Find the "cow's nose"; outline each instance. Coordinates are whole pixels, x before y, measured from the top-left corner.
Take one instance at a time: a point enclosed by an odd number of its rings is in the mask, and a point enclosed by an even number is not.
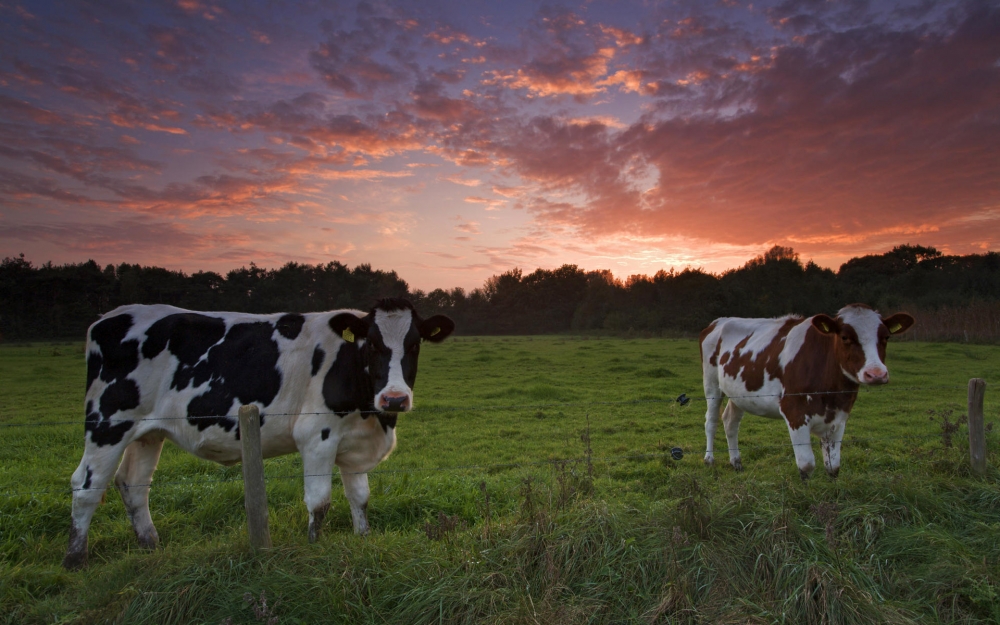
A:
[[[884,369],[873,369],[864,371],[863,379],[866,384],[886,384],[889,380],[888,371]]]
[[[409,407],[409,397],[405,394],[386,394],[381,396],[380,401],[380,409],[390,412],[400,412],[407,411]]]

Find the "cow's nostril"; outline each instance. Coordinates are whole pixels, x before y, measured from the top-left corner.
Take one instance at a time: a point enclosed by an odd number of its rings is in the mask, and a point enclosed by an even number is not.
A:
[[[408,404],[408,397],[404,395],[400,396],[383,396],[382,401],[380,402],[382,409],[395,412],[407,410]]]

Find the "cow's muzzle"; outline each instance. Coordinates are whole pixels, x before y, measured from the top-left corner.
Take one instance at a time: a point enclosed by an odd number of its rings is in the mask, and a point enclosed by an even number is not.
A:
[[[404,393],[384,393],[379,396],[377,406],[380,411],[389,412],[407,412],[410,408],[410,399],[408,395]]]
[[[889,379],[888,371],[884,369],[871,369],[863,372],[862,377],[862,382],[867,385],[879,385],[888,383]]]

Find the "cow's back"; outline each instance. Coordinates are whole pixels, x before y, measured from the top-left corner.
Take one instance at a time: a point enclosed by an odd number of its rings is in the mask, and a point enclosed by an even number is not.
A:
[[[772,417],[780,417],[778,401],[783,391],[782,377],[784,368],[798,350],[808,329],[808,322],[800,317],[792,315],[773,319],[737,318],[719,318],[702,334],[701,345],[706,394],[722,393],[734,400],[741,408],[755,414]]]

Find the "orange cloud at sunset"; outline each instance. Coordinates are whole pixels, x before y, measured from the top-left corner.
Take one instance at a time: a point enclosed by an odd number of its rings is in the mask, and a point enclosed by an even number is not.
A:
[[[269,4],[184,3],[136,9],[78,7],[62,12],[31,6],[30,17],[1,6],[0,115],[0,255],[24,253],[38,262],[139,262],[192,271],[248,264],[339,261],[396,270],[417,288],[476,286],[498,271],[573,263],[623,276],[691,265],[722,272],[779,243],[826,266],[903,243],[929,244],[952,254],[997,249],[1000,236],[1000,11],[990,3],[788,3],[647,6],[596,2],[541,6],[515,2],[492,14],[464,5],[336,3],[278,11]]]

